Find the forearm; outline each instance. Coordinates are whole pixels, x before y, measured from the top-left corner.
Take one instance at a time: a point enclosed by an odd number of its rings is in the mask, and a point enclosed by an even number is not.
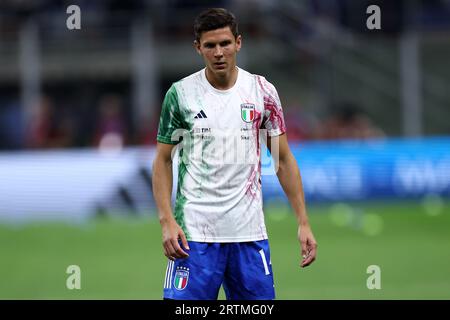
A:
[[[289,152],[284,158],[279,160],[279,165],[277,173],[278,178],[283,189],[296,215],[297,220],[299,225],[304,226],[308,226],[309,224],[306,208],[303,189],[301,175],[296,161],[293,155]]]
[[[153,191],[154,197],[158,211],[159,218],[160,222],[165,222],[173,218],[171,206],[171,197],[173,184],[172,163],[171,161],[165,161],[164,159],[156,158],[153,167]]]

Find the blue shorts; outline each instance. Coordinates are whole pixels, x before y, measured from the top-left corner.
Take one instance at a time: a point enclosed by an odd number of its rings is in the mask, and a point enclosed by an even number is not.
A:
[[[164,286],[164,298],[180,300],[216,300],[222,284],[227,300],[270,300],[275,299],[274,285],[268,240],[250,242],[226,243],[206,243],[189,241],[189,257],[184,259],[178,259],[174,261],[169,260],[167,265]]]

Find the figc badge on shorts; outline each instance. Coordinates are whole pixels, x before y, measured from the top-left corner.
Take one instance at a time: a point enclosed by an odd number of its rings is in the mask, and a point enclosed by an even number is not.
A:
[[[245,103],[241,104],[241,116],[242,120],[248,123],[252,122],[254,120],[255,116],[255,105],[251,103]]]
[[[178,266],[175,274],[174,287],[178,290],[182,290],[186,288],[188,282],[189,276],[189,268],[180,266]]]

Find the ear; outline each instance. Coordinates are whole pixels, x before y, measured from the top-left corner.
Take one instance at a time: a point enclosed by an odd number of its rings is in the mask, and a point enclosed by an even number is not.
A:
[[[243,36],[239,35],[236,38],[236,49],[238,52],[241,48],[242,44],[242,37]]]
[[[202,55],[200,48],[200,42],[196,40],[193,42],[193,45],[195,49],[199,55]]]

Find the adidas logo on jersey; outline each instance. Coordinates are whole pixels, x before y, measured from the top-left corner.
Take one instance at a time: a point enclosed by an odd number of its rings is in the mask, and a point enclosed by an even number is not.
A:
[[[203,110],[202,110],[193,118],[196,119],[207,118],[207,117]]]

